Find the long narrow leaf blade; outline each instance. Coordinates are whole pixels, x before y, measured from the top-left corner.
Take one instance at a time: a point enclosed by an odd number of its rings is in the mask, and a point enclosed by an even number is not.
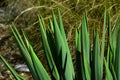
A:
[[[116,49],[115,60],[115,71],[117,79],[118,80],[120,80],[120,29],[119,27],[118,36]]]
[[[101,50],[101,75],[100,75],[102,78],[103,74],[103,64],[104,54],[105,44],[105,40],[106,28],[106,24],[107,18],[106,13],[106,9],[105,7],[104,14],[104,18],[103,31],[102,37]]]
[[[38,79],[35,72],[32,61],[31,60],[29,53],[26,46],[25,45],[20,35],[20,34],[16,28],[14,24],[10,27],[12,31],[17,42],[21,51],[22,51],[22,54],[26,62],[26,63],[28,66],[32,75],[34,79]]]
[[[94,41],[93,45],[94,43],[93,50],[93,55],[92,53],[93,57],[93,69],[92,67],[93,73],[91,74],[93,74],[92,78],[94,79],[92,80],[102,80],[101,73],[101,69],[100,56],[100,50],[99,37],[97,30],[95,30],[94,33],[94,39],[93,43]]]
[[[82,23],[81,36],[81,40],[82,46],[81,46],[83,51],[84,48],[86,54],[88,63],[90,63],[90,43],[89,38],[88,31],[87,27],[88,29],[87,25],[88,27],[87,23],[87,19],[85,14],[83,17],[82,15]]]
[[[115,57],[116,45],[116,40],[117,36],[116,36],[118,32],[119,26],[119,24],[120,16],[119,16],[116,22],[111,35],[110,43],[112,51],[112,54],[110,55],[114,56],[112,58],[112,62],[114,65],[115,61]]]
[[[60,79],[59,74],[56,67],[55,63],[53,59],[51,51],[48,43],[46,34],[43,28],[43,25],[41,19],[39,17],[40,32],[41,30],[42,39],[44,47],[44,48],[46,55],[49,66],[51,71],[54,78],[58,80]]]
[[[90,67],[89,63],[87,59],[86,53],[84,53],[85,51],[84,49],[83,55],[83,59],[85,72],[86,80],[91,80],[91,74]]]
[[[83,60],[81,52],[81,30],[80,32],[77,28],[76,31],[76,76],[77,80],[81,79],[79,80],[85,80],[85,75],[83,67],[84,65],[83,64]]]
[[[108,64],[105,59],[104,57],[105,70],[106,72],[106,80],[113,80],[113,77],[110,71]]]
[[[62,62],[62,66],[61,64],[63,72],[62,76],[63,74],[63,79],[70,80],[71,80],[75,79],[74,68],[73,67],[72,60],[70,55],[70,51],[69,51],[67,46],[66,45],[66,41],[65,41],[61,32],[58,25],[57,21],[54,14],[54,11],[52,15],[53,17],[53,22],[55,34],[55,38],[57,47],[57,52],[58,50],[57,55],[60,56],[61,56]]]

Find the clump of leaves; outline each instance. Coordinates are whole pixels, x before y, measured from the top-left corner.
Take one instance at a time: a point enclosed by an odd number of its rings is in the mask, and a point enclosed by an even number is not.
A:
[[[108,18],[108,25],[107,25],[107,21],[106,10],[105,8],[104,17],[103,32],[101,44],[99,40],[99,35],[97,30],[96,29],[94,30],[93,43],[93,51],[91,51],[90,46],[90,41],[88,33],[87,17],[86,14],[82,17],[82,22],[81,29],[76,29],[76,66],[77,70],[75,75],[73,64],[70,52],[66,38],[65,32],[63,26],[62,20],[59,9],[58,10],[58,21],[56,18],[53,11],[52,12],[52,19],[48,20],[50,21],[50,27],[46,29],[43,23],[43,21],[41,17],[40,16],[38,17],[39,19],[40,30],[45,53],[49,68],[50,69],[51,77],[48,74],[46,70],[39,59],[38,58],[33,49],[33,48],[30,43],[24,32],[23,33],[24,39],[21,38],[20,34],[14,25],[15,24],[12,24],[11,29],[19,46],[26,63],[29,68],[34,80],[81,80],[103,80],[103,73],[105,72],[105,79],[108,80],[118,80],[120,79],[119,74],[120,76],[120,67],[119,69],[120,63],[120,58],[119,60],[120,54],[119,56],[120,50],[120,29],[118,24],[119,20],[119,17],[112,32],[111,28],[110,17],[109,15]],[[0,59],[5,63],[8,68],[12,73],[17,80],[25,80],[24,78],[20,77],[17,73],[8,63],[0,54]],[[108,36],[109,36],[108,40],[107,57],[104,56],[105,50],[105,36],[107,27],[108,26]],[[103,67],[105,64],[105,71],[104,71],[103,72]]]

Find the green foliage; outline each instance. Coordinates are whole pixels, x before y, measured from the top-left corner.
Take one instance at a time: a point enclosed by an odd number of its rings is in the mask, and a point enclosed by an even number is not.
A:
[[[81,29],[76,29],[76,76],[75,74],[72,59],[70,51],[68,45],[65,33],[63,26],[60,10],[58,8],[58,20],[57,20],[53,11],[52,12],[52,19],[48,20],[50,21],[50,26],[49,28],[45,28],[42,17],[38,16],[40,29],[43,45],[45,53],[49,68],[50,72],[50,77],[47,72],[43,66],[41,62],[38,58],[24,32],[23,33],[23,40],[20,35],[20,34],[14,25],[15,24],[12,24],[11,29],[17,42],[19,46],[23,56],[29,68],[34,80],[81,80],[103,80],[103,76],[105,79],[106,80],[119,80],[120,78],[120,67],[119,69],[120,63],[120,58],[119,60],[120,54],[120,29],[118,24],[119,20],[119,17],[112,32],[111,28],[110,17],[110,16],[107,17],[106,9],[105,8],[104,14],[103,33],[101,42],[99,41],[99,37],[97,29],[94,30],[93,41],[93,51],[90,46],[90,42],[88,30],[87,16],[86,14],[82,16],[82,22]],[[17,80],[22,80],[23,78],[19,76],[16,72],[7,62],[0,54],[0,59],[5,63],[9,70],[10,70]],[[105,47],[105,41],[107,26],[108,26],[108,42],[107,49]],[[107,52],[106,56],[104,56],[104,53]],[[107,24],[107,20],[108,18],[108,25]],[[105,74],[104,76],[102,75]]]
[[[29,42],[24,33],[23,32],[25,42],[23,42],[23,40],[20,35],[15,26],[13,26],[15,25],[11,26],[11,29],[15,37],[16,41],[17,41],[20,48],[22,52],[22,54],[26,61],[26,63],[28,66],[32,75],[35,80],[50,80],[50,78],[47,73],[46,71],[39,60],[34,51],[32,47]],[[36,65],[37,64],[39,65]]]
[[[94,71],[92,75],[93,80],[99,80],[97,79],[101,80],[103,78],[99,75],[101,75],[101,68],[100,55],[100,47],[99,40],[99,36],[97,31],[95,31],[94,34],[94,40],[93,38],[94,42],[93,48],[93,52],[92,59],[93,57],[92,63],[93,61],[92,67],[93,65],[93,71]]]

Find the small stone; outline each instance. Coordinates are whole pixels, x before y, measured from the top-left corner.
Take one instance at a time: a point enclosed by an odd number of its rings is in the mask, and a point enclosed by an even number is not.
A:
[[[14,65],[16,66],[14,67],[16,71],[23,72],[30,72],[28,67],[26,66],[28,65],[22,64],[16,64],[18,65]]]

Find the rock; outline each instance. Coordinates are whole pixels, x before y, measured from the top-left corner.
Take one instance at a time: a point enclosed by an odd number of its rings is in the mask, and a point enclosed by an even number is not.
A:
[[[21,72],[30,72],[28,67],[26,66],[28,65],[22,64],[16,64],[18,65],[14,65],[16,66],[14,67],[16,71]]]

